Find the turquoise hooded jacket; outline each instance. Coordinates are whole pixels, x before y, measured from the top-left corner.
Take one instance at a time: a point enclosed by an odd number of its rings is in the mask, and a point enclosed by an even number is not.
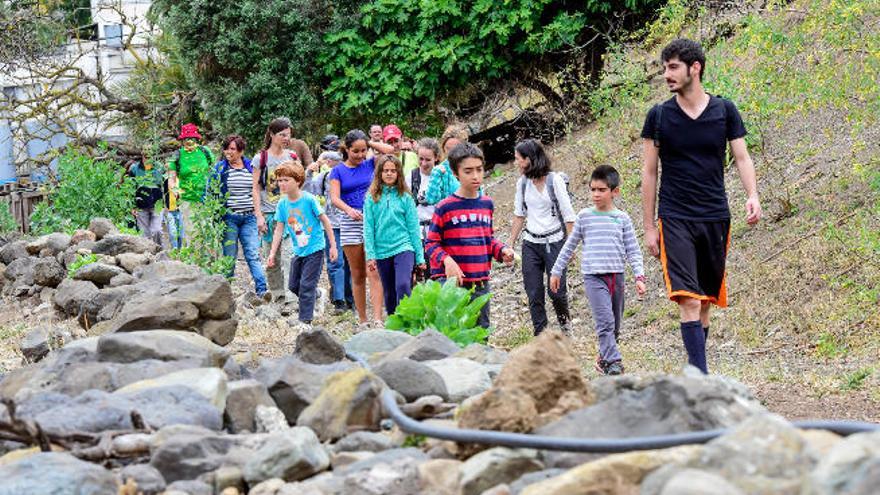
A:
[[[383,186],[382,194],[378,202],[374,201],[371,195],[367,195],[364,202],[364,231],[366,258],[370,261],[389,258],[406,251],[414,251],[416,264],[425,264],[424,253],[420,237],[418,216],[416,206],[411,194],[405,193],[401,196],[393,186]]]

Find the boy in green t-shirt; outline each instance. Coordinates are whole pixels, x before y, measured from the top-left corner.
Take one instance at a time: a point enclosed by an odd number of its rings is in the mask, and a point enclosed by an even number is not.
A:
[[[199,144],[202,138],[196,125],[189,123],[182,126],[177,140],[182,142],[182,147],[176,152],[168,166],[170,194],[180,195],[181,200],[179,207],[181,212],[183,226],[191,224],[191,203],[201,202],[206,186],[207,177],[215,160],[210,150],[206,147]]]

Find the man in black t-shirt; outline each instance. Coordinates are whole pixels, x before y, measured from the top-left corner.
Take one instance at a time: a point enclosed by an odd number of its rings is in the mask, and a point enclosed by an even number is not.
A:
[[[728,142],[748,199],[745,205],[748,225],[756,224],[761,216],[754,166],[747,149],[744,137],[746,133],[741,116],[732,101],[707,94],[701,83],[705,60],[701,45],[691,40],[677,39],[664,48],[661,56],[664,66],[664,77],[674,97],[654,107],[647,115],[641,135],[643,139],[642,195],[645,244],[650,253],[661,260],[668,297],[679,304],[682,337],[690,363],[707,373],[705,344],[708,336],[710,302],[722,308],[727,306],[725,261],[729,244],[730,216],[724,182],[724,171]],[[657,219],[655,224],[655,207],[657,196],[658,162],[662,163]]]

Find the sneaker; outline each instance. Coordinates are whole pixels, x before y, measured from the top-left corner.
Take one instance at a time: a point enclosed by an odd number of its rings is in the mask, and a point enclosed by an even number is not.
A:
[[[342,300],[332,300],[333,312],[334,315],[338,315],[342,314],[348,310],[346,303]]]
[[[258,294],[257,297],[261,299],[264,303],[270,303],[272,300],[272,296],[271,292],[267,291],[266,291],[261,294]]]
[[[624,367],[621,361],[615,361],[610,363],[606,363],[604,370],[605,375],[613,376],[620,375],[624,374]]]

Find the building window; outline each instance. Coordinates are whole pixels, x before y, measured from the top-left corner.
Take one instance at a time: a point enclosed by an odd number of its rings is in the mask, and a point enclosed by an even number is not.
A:
[[[122,24],[108,24],[104,26],[104,35],[106,46],[111,47],[118,48],[122,47]]]

